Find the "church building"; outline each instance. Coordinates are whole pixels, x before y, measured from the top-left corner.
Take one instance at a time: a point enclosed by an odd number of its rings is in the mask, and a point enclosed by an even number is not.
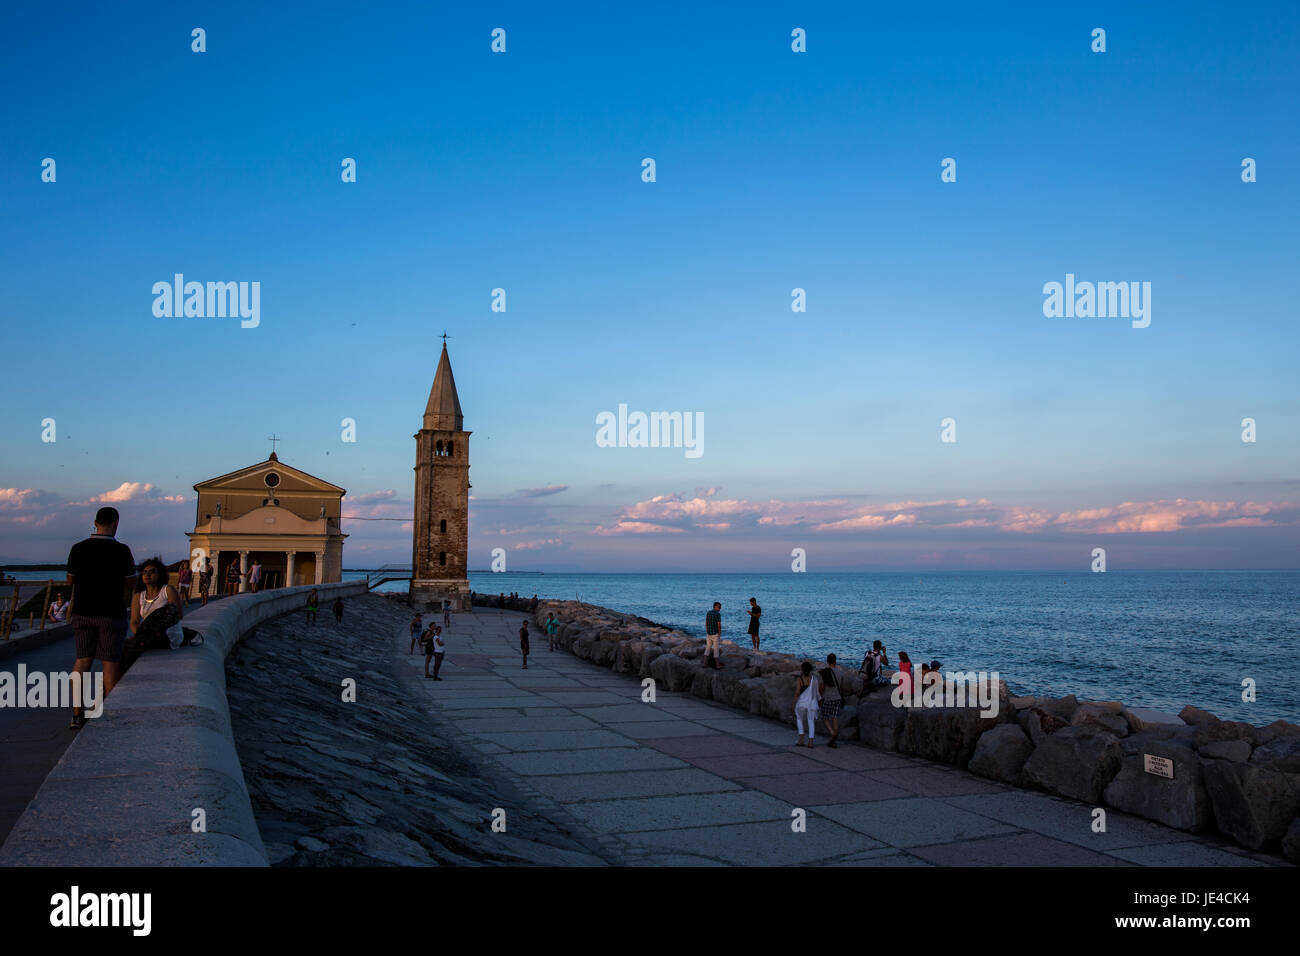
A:
[[[469,432],[463,430],[463,418],[445,341],[419,432],[414,435],[417,446],[415,472],[413,552],[410,600],[417,609],[430,604],[439,608],[443,599],[450,601],[454,610],[470,610],[470,590],[467,576],[468,550]]]
[[[212,594],[224,593],[227,572],[233,563],[245,573],[256,559],[263,566],[259,591],[275,587],[340,582],[344,535],[340,526],[344,489],[281,462],[274,451],[267,460],[192,486],[198,494],[195,529],[189,533],[192,566],[202,567],[202,557],[209,557],[214,574]],[[241,590],[247,590],[246,578]]]

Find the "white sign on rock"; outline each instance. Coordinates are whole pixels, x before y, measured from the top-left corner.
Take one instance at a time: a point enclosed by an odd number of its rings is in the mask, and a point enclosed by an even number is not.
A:
[[[1162,757],[1148,754],[1144,754],[1144,768],[1145,772],[1170,779],[1174,779],[1174,765],[1172,760]]]

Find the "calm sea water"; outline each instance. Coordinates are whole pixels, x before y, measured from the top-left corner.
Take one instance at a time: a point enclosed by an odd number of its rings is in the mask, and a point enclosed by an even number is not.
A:
[[[938,659],[946,670],[996,670],[1015,692],[1108,699],[1175,712],[1189,702],[1227,718],[1263,724],[1279,718],[1300,723],[1300,571],[1108,572],[1104,574],[1015,572],[826,574],[470,574],[471,586],[481,592],[580,600],[639,615],[702,637],[704,615],[715,599],[723,603],[724,636],[745,645],[748,597],[755,596],[763,608],[762,647],[819,659],[832,651],[845,663],[858,663],[873,638],[884,640],[893,662],[902,649],[916,662]],[[1255,680],[1257,700],[1253,705],[1241,700],[1243,678]],[[404,591],[404,583],[394,582],[381,589]],[[44,579],[45,573],[29,573],[19,577]],[[367,575],[348,571],[347,579]]]
[[[762,647],[819,659],[833,651],[842,662],[857,664],[875,637],[885,642],[893,662],[902,649],[916,662],[938,659],[946,670],[996,670],[1014,692],[1113,699],[1176,713],[1189,702],[1226,718],[1263,724],[1279,718],[1300,723],[1300,571],[1228,572],[1111,572],[1102,574],[1017,572],[824,574],[470,574],[474,590],[584,601],[639,615],[702,637],[704,615],[714,600],[722,601],[724,636],[746,645],[748,597],[755,596],[762,607]],[[1257,702],[1244,703],[1241,696],[1245,677],[1256,681]]]

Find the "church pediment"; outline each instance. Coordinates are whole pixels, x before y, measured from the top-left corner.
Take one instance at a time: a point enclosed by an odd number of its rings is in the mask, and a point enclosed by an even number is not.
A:
[[[346,493],[344,489],[272,458],[251,466],[201,482],[193,486],[196,491],[221,493],[228,492],[254,492],[265,495],[285,491],[305,492],[326,495],[342,496]]]

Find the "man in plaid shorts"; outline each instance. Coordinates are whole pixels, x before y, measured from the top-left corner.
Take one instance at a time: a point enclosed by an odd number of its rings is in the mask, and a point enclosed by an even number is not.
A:
[[[102,507],[95,516],[95,534],[72,546],[67,561],[67,583],[74,588],[70,620],[75,635],[76,651],[75,673],[89,674],[96,656],[102,661],[104,696],[108,694],[121,676],[121,658],[128,627],[126,594],[135,582],[135,568],[132,553],[127,546],[115,540],[119,519],[119,512],[113,507]],[[82,702],[80,698],[74,705],[71,729],[78,729],[83,725]]]

